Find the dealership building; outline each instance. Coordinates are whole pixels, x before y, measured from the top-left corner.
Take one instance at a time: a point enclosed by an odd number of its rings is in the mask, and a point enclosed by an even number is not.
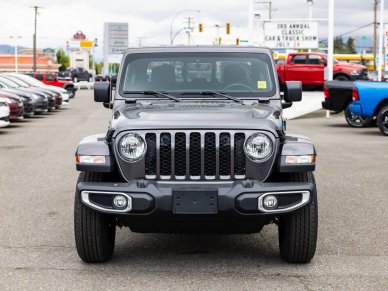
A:
[[[14,72],[16,67],[16,60],[17,62],[17,67],[19,72],[33,72],[33,56],[32,49],[27,48],[20,51],[16,59],[14,54],[0,54],[0,72]],[[36,67],[36,72],[58,72],[58,70],[61,65],[55,63],[55,57],[53,52],[45,50],[39,49],[37,50]]]

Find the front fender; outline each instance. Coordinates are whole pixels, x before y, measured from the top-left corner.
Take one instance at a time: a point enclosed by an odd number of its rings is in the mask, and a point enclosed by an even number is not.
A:
[[[113,155],[107,142],[106,143],[105,134],[99,134],[90,136],[83,138],[77,147],[76,154],[77,161],[76,166],[77,171],[105,172],[113,172],[114,168]],[[81,156],[87,156],[92,157],[101,156],[105,157],[105,163],[83,163],[79,160]]]
[[[296,136],[286,136],[285,142],[283,143],[281,151],[281,155],[278,164],[278,171],[282,173],[283,172],[306,172],[315,170],[315,160],[316,152],[314,144],[306,137]],[[291,164],[286,164],[286,156],[314,156],[313,163]]]

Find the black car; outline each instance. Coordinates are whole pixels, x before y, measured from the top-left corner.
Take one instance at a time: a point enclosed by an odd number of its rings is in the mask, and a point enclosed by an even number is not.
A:
[[[76,246],[79,256],[86,262],[105,262],[113,255],[116,226],[127,226],[134,232],[167,233],[257,233],[267,224],[275,223],[278,227],[280,254],[285,261],[295,263],[308,263],[313,257],[316,249],[318,216],[317,193],[314,177],[316,154],[314,145],[308,138],[286,133],[282,110],[302,98],[301,82],[286,82],[284,96],[281,94],[271,50],[262,48],[226,47],[169,47],[128,49],[124,55],[113,100],[109,99],[112,93],[110,82],[95,82],[94,92],[96,101],[113,110],[112,118],[107,133],[90,136],[83,139],[76,150],[76,169],[81,172],[76,187],[74,217]]]
[[[84,81],[93,82],[93,75],[83,68],[70,68],[70,69],[63,71],[59,72],[58,75],[58,79],[68,80],[72,80],[75,83],[79,81]]]

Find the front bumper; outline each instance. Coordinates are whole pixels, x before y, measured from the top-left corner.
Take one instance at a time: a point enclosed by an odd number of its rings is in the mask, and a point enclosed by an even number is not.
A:
[[[81,182],[76,186],[82,202],[87,206],[103,213],[117,214],[128,216],[156,216],[162,213],[169,213],[177,216],[182,214],[199,215],[214,215],[226,213],[239,216],[257,216],[269,214],[282,214],[291,212],[308,204],[316,191],[314,183],[300,182],[262,183],[248,180],[236,182],[195,182],[191,183],[175,182],[162,182],[139,180],[127,183],[115,183]],[[123,209],[117,209],[113,204],[113,198],[117,195],[122,195],[128,198],[128,205]],[[269,195],[274,195],[279,199],[276,207],[270,209],[263,204],[263,198]]]
[[[368,73],[367,69],[362,70],[359,74],[350,74],[351,81],[352,80],[354,81],[359,80],[369,80]]]
[[[43,113],[48,111],[48,101],[46,100],[40,100],[38,101],[37,101],[33,103],[34,109],[34,113]]]

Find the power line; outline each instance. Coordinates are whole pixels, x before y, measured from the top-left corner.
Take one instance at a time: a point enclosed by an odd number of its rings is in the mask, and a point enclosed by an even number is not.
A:
[[[334,37],[336,38],[344,36],[360,30],[361,30],[374,24],[373,22],[366,24],[362,26],[347,32],[340,34]],[[323,39],[325,40],[321,40],[320,43],[325,43],[329,40],[327,39]]]

